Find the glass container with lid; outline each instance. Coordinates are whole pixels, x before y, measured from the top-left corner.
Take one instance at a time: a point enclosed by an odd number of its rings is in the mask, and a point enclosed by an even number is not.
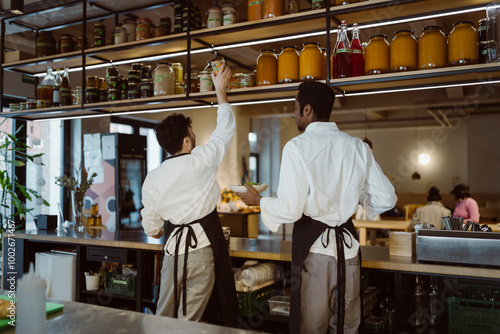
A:
[[[175,72],[173,68],[167,63],[159,63],[154,71],[154,96],[165,95],[173,95],[175,91]]]
[[[127,30],[127,41],[135,41],[136,39],[136,20],[132,18],[127,18],[122,22],[124,22],[122,26]]]
[[[120,44],[122,44],[128,42],[128,33],[127,29],[122,26],[124,25],[118,24],[114,27],[113,36],[113,42],[115,45]]]
[[[407,71],[416,70],[418,67],[418,53],[417,49],[418,45],[417,41],[413,35],[413,30],[409,29],[395,31],[395,35],[390,45],[390,67],[391,71],[395,72],[402,71]]]
[[[216,7],[213,7],[208,9],[207,28],[211,28],[215,27],[222,26],[222,12],[220,8]]]
[[[487,41],[481,41],[479,44],[479,62],[482,63],[489,63],[494,62],[497,58],[497,42],[494,40],[491,40]]]
[[[299,82],[299,54],[296,46],[286,46],[282,48],[282,52],[278,56],[278,82],[281,83]]]
[[[257,59],[257,86],[268,85],[272,85],[277,83],[277,60],[274,49],[264,49],[260,51],[260,55]]]
[[[234,2],[223,2],[221,6],[222,6],[222,15],[223,25],[230,25],[236,23],[238,23],[239,19],[239,15]]]
[[[249,21],[258,20],[263,18],[263,4],[264,0],[248,0],[248,10],[247,14],[248,16],[247,20]]]
[[[199,77],[199,91],[202,92],[212,91],[213,89],[213,83],[211,77],[211,72],[205,71],[201,71]]]
[[[479,52],[478,49],[478,35],[472,21],[461,21],[453,24],[453,29],[450,33],[448,39],[448,65],[450,66],[474,64],[478,63]]]
[[[418,40],[418,69],[425,69],[445,67],[447,64],[447,37],[442,31],[442,26],[436,25],[424,27],[422,33]]]
[[[52,32],[48,31],[40,31],[37,37],[36,44],[37,55],[38,57],[42,57],[52,55],[57,53],[56,45],[56,41],[52,34]]]
[[[142,40],[151,38],[152,30],[151,21],[147,18],[139,18],[138,20],[137,18],[136,31],[136,40]]]
[[[160,19],[160,23],[159,24],[161,28],[163,28],[164,35],[169,35],[171,32],[172,25],[171,18],[169,17],[165,17]]]
[[[175,73],[175,83],[183,83],[183,67],[182,63],[171,63],[170,65],[173,69]]]
[[[60,43],[60,52],[63,53],[75,51],[75,40],[73,35],[68,34],[64,34],[61,36]]]
[[[384,73],[388,73],[390,68],[390,47],[386,39],[386,35],[380,34],[382,35],[373,35],[369,37],[369,41],[366,47],[365,52],[365,60],[364,69],[365,75],[379,74]]]
[[[264,0],[263,5],[263,18],[270,18],[279,16],[283,15],[283,13],[282,0]]]
[[[149,97],[153,97],[154,95],[154,86],[153,79],[142,79],[141,82],[141,97],[144,98]]]
[[[300,53],[299,58],[299,76],[301,81],[319,80],[323,77],[322,70],[323,68],[322,63],[323,59],[323,55],[318,43],[315,42],[303,43],[303,48]]]

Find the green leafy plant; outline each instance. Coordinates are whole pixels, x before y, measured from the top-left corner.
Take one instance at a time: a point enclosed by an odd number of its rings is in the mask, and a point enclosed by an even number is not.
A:
[[[1,193],[0,204],[1,208],[0,213],[0,220],[3,231],[7,228],[9,220],[14,220],[16,217],[20,219],[26,219],[26,214],[33,210],[33,208],[27,208],[22,198],[20,198],[20,194],[30,201],[34,198],[42,198],[36,191],[18,182],[17,176],[13,173],[14,167],[24,167],[29,160],[33,162],[44,154],[42,153],[32,155],[28,154],[29,147],[26,143],[26,137],[16,137],[22,127],[19,127],[12,135],[0,129],[0,181]],[[44,205],[49,206],[48,202],[43,200]],[[0,124],[2,125],[6,120],[5,118]]]

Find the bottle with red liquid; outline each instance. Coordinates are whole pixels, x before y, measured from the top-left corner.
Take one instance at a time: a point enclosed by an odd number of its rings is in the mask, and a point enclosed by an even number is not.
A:
[[[353,34],[352,40],[350,48],[352,53],[351,54],[351,73],[352,77],[362,76],[364,72],[364,61],[363,50],[362,45],[359,38],[359,31],[358,24],[354,22],[353,26],[353,30],[352,34]]]
[[[330,70],[332,79],[337,78],[337,74],[336,67],[337,64],[336,59],[336,54],[338,47],[340,43],[341,30],[341,26],[338,26],[337,33],[337,39],[334,47],[332,51],[331,62],[332,65]]]
[[[335,58],[336,56],[336,78],[342,78],[351,77],[352,71],[351,59],[351,55],[350,43],[347,34],[347,25],[346,21],[342,21],[340,33],[339,32],[340,38],[336,51]]]

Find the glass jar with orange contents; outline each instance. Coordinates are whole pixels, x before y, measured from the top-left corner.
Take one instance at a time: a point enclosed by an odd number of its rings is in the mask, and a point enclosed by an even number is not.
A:
[[[263,18],[263,4],[264,0],[248,0],[248,16],[247,20],[249,21],[258,20]]]
[[[447,64],[447,37],[442,31],[442,26],[436,25],[424,27],[422,30],[422,34],[418,40],[418,69],[425,69],[445,67]]]
[[[282,1],[283,0],[264,0],[263,5],[263,18],[270,18],[280,16],[283,14]]]
[[[478,47],[478,35],[472,21],[461,21],[453,24],[453,29],[450,33],[448,39],[448,65],[452,66],[459,65],[474,64],[478,63],[479,54]]]
[[[390,67],[391,71],[395,72],[402,71],[407,71],[416,70],[418,65],[417,56],[418,55],[417,46],[418,46],[417,41],[413,35],[413,30],[409,29],[404,30],[395,31],[395,35],[390,45]]]
[[[277,59],[274,49],[262,49],[257,60],[256,86],[268,85],[272,85],[277,83]]]
[[[286,83],[295,82],[299,81],[299,54],[296,46],[286,46],[282,48],[282,52],[278,56],[278,83]]]
[[[322,72],[323,68],[322,64],[324,57],[318,43],[315,42],[303,43],[303,48],[300,53],[299,62],[299,76],[301,81],[320,80],[323,76]]]
[[[365,49],[365,56],[364,71],[365,75],[369,75],[385,73],[389,72],[390,66],[390,47],[386,39],[386,35],[373,35],[369,37],[369,41]]]

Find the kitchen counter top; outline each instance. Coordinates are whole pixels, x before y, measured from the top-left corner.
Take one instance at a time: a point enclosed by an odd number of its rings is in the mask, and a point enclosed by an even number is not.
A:
[[[436,263],[421,263],[414,257],[390,256],[388,247],[362,246],[363,267],[384,270],[405,272],[457,276],[488,278],[500,278],[500,268],[496,268]],[[87,245],[105,246],[123,248],[158,251],[162,251],[163,238],[155,239],[148,237],[141,231],[124,231],[110,232],[104,229],[99,236],[91,236],[87,231],[79,232],[68,228],[66,232],[48,231],[40,230],[20,231],[15,233],[15,237],[28,240]],[[230,256],[235,257],[262,260],[284,261],[291,262],[291,241],[256,239],[240,238],[232,237],[230,241]]]

